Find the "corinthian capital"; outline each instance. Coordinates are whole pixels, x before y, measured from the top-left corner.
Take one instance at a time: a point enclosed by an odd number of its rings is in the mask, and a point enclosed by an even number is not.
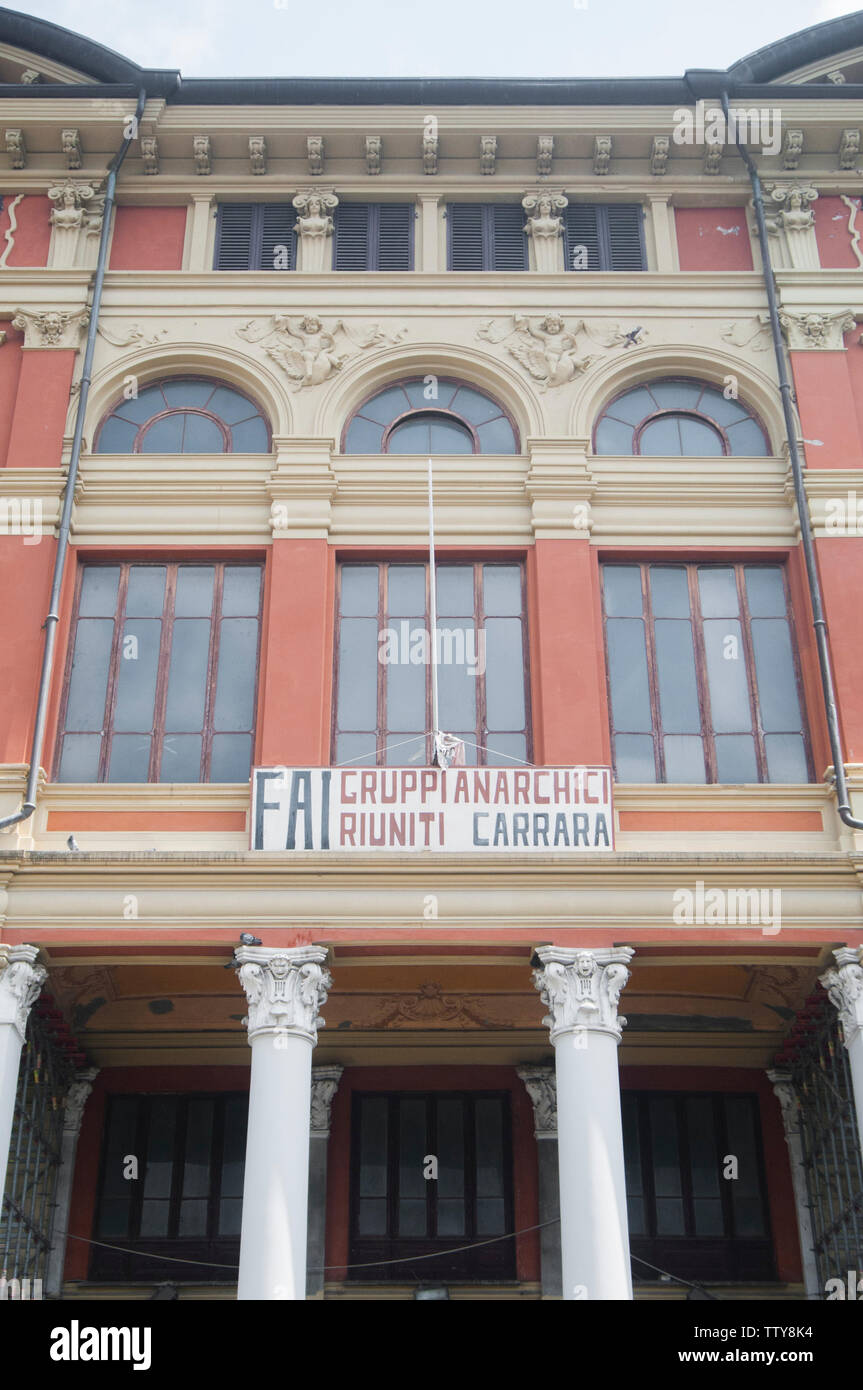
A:
[[[313,1135],[328,1135],[330,1129],[332,1104],[343,1070],[341,1066],[321,1066],[312,1068],[310,1118],[310,1130]]]
[[[781,311],[779,316],[790,350],[817,350],[840,351],[844,350],[843,335],[855,327],[855,315],[850,309],[829,313],[811,312],[796,313]]]
[[[52,310],[37,312],[18,309],[12,320],[12,326],[24,334],[24,349],[77,348],[81,332],[89,323],[89,310],[85,308],[77,311],[67,312]]]
[[[831,1002],[838,1011],[843,1030],[845,1045],[849,1048],[858,1034],[863,1034],[863,948],[843,947],[833,951],[838,968],[832,968],[820,977],[821,983],[827,991]]]
[[[315,1044],[318,1026],[324,1026],[319,1014],[332,983],[330,973],[325,967],[327,948],[316,946],[276,949],[242,945],[234,951],[239,980],[246,993],[249,1010],[245,1023],[250,1041],[263,1032],[304,1037]]]
[[[541,964],[533,972],[533,981],[550,1013],[542,1021],[549,1027],[551,1042],[569,1032],[610,1032],[619,1042],[626,1020],[617,1014],[619,999],[630,973],[627,967],[635,951],[630,946],[601,949],[567,948],[548,945],[537,948],[536,957]]]
[[[38,947],[30,945],[10,946],[2,945],[0,949],[0,1024],[10,1024],[16,1028],[23,1043],[30,1009],[38,996],[47,975],[46,969],[37,963]]]
[[[525,1086],[533,1106],[536,1138],[555,1137],[557,1133],[557,1106],[556,1073],[554,1064],[525,1064],[517,1068],[517,1073]]]

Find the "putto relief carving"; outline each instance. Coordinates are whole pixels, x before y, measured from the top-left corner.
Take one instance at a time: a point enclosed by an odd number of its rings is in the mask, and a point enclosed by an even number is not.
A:
[[[238,335],[246,341],[261,346],[267,354],[288,376],[293,389],[317,386],[330,379],[355,353],[374,347],[395,345],[407,334],[404,327],[394,333],[384,332],[377,323],[361,331],[340,319],[328,327],[314,314],[295,319],[283,314],[275,314],[265,320],[249,320],[236,330]]]
[[[524,315],[514,315],[510,321],[487,320],[478,327],[476,336],[486,342],[506,345],[507,350],[539,385],[539,391],[544,391],[567,385],[584,372],[599,355],[595,352],[583,352],[577,337],[582,333],[594,347],[607,350],[632,346],[645,332],[639,328],[624,334],[617,324],[592,325],[581,319],[569,326],[561,314],[550,313],[541,318],[533,319]]]

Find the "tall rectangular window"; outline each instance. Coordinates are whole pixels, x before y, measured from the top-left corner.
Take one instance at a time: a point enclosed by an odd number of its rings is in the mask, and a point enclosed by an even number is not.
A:
[[[81,570],[73,617],[73,638],[64,691],[56,780],[66,782],[237,782],[248,779],[252,761],[257,683],[262,576],[261,565],[214,563],[88,565]]]
[[[441,1278],[513,1278],[515,1273],[513,1241],[493,1239],[512,1230],[512,1165],[508,1093],[404,1093],[400,1094],[359,1094],[354,1096],[351,1225],[351,1277],[378,1281]],[[429,1155],[435,1157],[435,1172],[429,1171]]]
[[[191,1095],[116,1095],[110,1099],[104,1134],[95,1235],[105,1245],[94,1246],[90,1278],[153,1278],[160,1270],[158,1255],[190,1261],[163,1265],[172,1279],[236,1280],[229,1264],[222,1274],[207,1261],[235,1262],[239,1248],[248,1100],[247,1093]],[[139,1168],[134,1179],[129,1176],[129,1156],[135,1156]],[[127,1247],[118,1251],[107,1246]]]
[[[214,268],[218,270],[294,270],[296,265],[296,235],[293,229],[296,221],[296,211],[290,201],[275,203],[222,203],[218,206]]]
[[[528,241],[525,231],[525,214],[520,204],[480,204],[454,203],[447,206],[447,230],[448,268],[452,270],[485,271],[524,271],[528,269]]]
[[[641,204],[603,204],[571,203],[564,211],[564,248],[565,266],[568,271],[641,271],[647,269],[643,229],[643,210]]]
[[[340,271],[406,271],[413,269],[413,252],[415,209],[412,204],[387,204],[339,203],[334,214],[334,240],[333,259],[334,269]]]
[[[730,783],[809,782],[811,765],[785,573],[782,565],[721,565],[605,564],[602,569],[608,682],[616,780],[622,782]]]
[[[429,571],[424,563],[357,563],[342,564],[339,574],[333,761],[372,765],[430,765],[432,754],[432,710]],[[464,740],[466,762],[515,766],[530,759],[528,673],[523,570],[519,563],[446,563],[437,567],[439,721],[442,729]]]
[[[750,1094],[684,1094],[657,1091],[640,1093],[624,1092],[622,1100],[628,1220],[636,1275],[648,1280],[658,1277],[647,1265],[640,1265],[637,1257],[683,1278],[768,1279],[774,1277],[772,1242],[770,1236],[757,1098]]]

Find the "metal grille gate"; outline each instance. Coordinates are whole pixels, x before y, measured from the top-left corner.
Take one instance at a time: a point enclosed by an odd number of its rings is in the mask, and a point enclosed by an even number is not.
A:
[[[5,1297],[41,1297],[41,1285],[51,1244],[57,1174],[60,1164],[65,1094],[74,1076],[74,1063],[57,1045],[47,1024],[34,1007],[30,1013],[20,1063],[12,1133],[0,1221],[0,1289]]]
[[[846,1048],[842,1042],[839,1016],[825,994],[809,1004],[805,1026],[797,1039],[790,1069],[800,1108],[801,1140],[819,1281],[823,1290],[828,1279],[841,1279],[844,1285],[848,1271],[856,1271],[858,1280],[863,1274],[863,1165]]]

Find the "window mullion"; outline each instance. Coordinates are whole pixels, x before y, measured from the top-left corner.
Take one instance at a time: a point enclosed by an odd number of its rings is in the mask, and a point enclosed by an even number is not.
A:
[[[747,686],[749,695],[751,724],[754,738],[759,782],[764,783],[769,781],[763,731],[761,725],[760,708],[756,686],[754,652],[751,635],[749,609],[745,588],[743,564],[734,564],[734,571],[738,597],[740,619],[746,663]]]
[[[375,736],[375,748],[374,765],[381,766],[386,765],[389,732],[387,722],[387,664],[377,660],[376,666],[377,710]],[[386,625],[387,615],[389,576],[389,563],[382,563],[377,566],[378,574],[377,642]]]
[[[152,727],[152,742],[149,780],[155,782],[160,780],[161,764],[164,748],[167,691],[170,671],[170,660],[173,647],[174,618],[178,564],[167,565],[165,597],[163,612]]]
[[[119,663],[122,658],[121,652],[130,566],[123,563],[120,572],[116,613],[111,653],[109,663],[105,707],[103,717],[103,731],[97,780],[101,782],[108,780],[109,774],[117,691],[119,680]]]
[[[639,567],[641,576],[644,632],[653,733],[655,768],[658,782],[665,783],[665,764],[663,735],[658,690],[658,683],[654,639],[653,615],[650,597],[650,574],[652,566],[647,563]]]
[[[699,711],[702,724],[702,744],[707,784],[715,784],[718,780],[717,761],[708,682],[706,656],[698,579],[699,566],[689,565],[687,570],[699,706]]]
[[[224,564],[219,563],[214,566],[214,585],[210,620],[211,624],[208,663],[202,726],[202,740],[200,770],[200,780],[205,783],[209,780],[213,733],[213,724],[216,700],[216,686],[218,666],[224,570]]]
[[[488,738],[487,717],[486,672],[484,668],[481,676],[477,671],[476,682],[476,741],[479,746],[475,751],[477,765],[486,765],[488,757],[487,746]],[[473,567],[474,571],[474,619],[476,638],[475,652],[479,654],[480,631],[485,642],[485,621],[483,575],[483,562],[476,562]]]

